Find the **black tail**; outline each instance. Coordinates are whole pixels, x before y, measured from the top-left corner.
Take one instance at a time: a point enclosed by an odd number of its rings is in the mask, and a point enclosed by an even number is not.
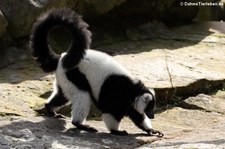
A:
[[[81,59],[82,59],[86,49],[88,49],[91,43],[91,32],[87,29],[88,25],[89,24],[85,23],[79,15],[70,9],[66,8],[62,8],[58,9],[52,9],[48,11],[39,17],[34,24],[32,29],[30,41],[31,43],[32,53],[33,57],[37,59],[37,61],[41,64],[41,68],[46,72],[51,72],[56,70],[60,56],[58,55],[52,50],[51,49],[48,44],[48,32],[54,27],[60,25],[67,27],[71,32],[72,34],[72,42],[63,60],[63,66],[65,69],[69,69],[73,67],[78,64]]]

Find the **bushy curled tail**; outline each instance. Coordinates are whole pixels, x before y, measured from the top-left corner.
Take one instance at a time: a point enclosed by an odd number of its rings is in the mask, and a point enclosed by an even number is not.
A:
[[[88,24],[83,21],[81,17],[75,12],[70,9],[66,8],[61,8],[59,9],[52,9],[43,14],[39,17],[37,19],[33,26],[30,39],[31,46],[32,52],[32,56],[41,64],[41,68],[46,72],[51,72],[56,70],[60,56],[55,53],[48,44],[48,33],[53,27],[61,25],[66,27],[71,31],[72,35],[72,42],[70,46],[67,50],[66,54],[63,59],[63,68],[68,69],[72,68],[78,64],[83,57],[84,53],[85,55],[85,50],[88,49],[91,43],[91,32],[87,29],[88,25]]]

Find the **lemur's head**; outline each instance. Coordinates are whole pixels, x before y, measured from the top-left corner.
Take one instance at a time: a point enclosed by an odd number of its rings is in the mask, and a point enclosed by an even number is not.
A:
[[[154,90],[151,89],[149,90],[150,92],[143,93],[143,94],[137,97],[136,97],[134,105],[134,108],[141,114],[146,114],[148,118],[153,119],[154,117],[154,109],[156,100],[155,95],[155,94]]]

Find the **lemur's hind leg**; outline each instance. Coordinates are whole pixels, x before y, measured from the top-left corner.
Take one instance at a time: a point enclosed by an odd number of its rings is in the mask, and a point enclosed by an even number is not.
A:
[[[48,99],[47,103],[45,104],[45,108],[47,112],[48,115],[56,118],[64,118],[64,116],[60,114],[58,114],[54,111],[57,110],[68,103],[68,99],[63,95],[62,89],[58,86],[57,86],[55,82],[54,87],[54,89],[51,95]]]
[[[102,116],[102,118],[107,128],[111,133],[112,134],[124,136],[128,135],[128,134],[125,130],[121,131],[119,129],[119,125],[121,118],[119,121],[114,118],[114,116],[108,113],[103,113]]]
[[[78,129],[93,132],[97,132],[97,129],[94,128],[88,125],[86,125],[84,124],[87,117],[89,113],[91,105],[91,98],[88,92],[79,91],[79,92],[74,98],[72,101],[72,113],[71,111],[72,119],[72,124],[78,128]]]

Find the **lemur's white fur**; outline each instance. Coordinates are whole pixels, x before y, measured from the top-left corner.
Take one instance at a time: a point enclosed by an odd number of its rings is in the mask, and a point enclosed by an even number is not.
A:
[[[57,93],[58,91],[56,79],[55,79],[53,83],[53,93],[52,91],[51,95],[46,102],[47,103],[48,103],[53,99],[51,98],[55,98],[54,97]]]
[[[152,128],[152,125],[150,119],[144,114],[145,117],[142,125],[143,125],[143,127],[147,129]]]
[[[91,86],[94,97],[98,99],[100,91],[102,85],[107,77],[114,74],[127,76],[131,77],[131,74],[120,64],[116,61],[110,56],[104,53],[97,51],[91,50],[87,50],[85,55],[84,56],[84,57],[77,66],[82,73],[85,74],[86,77]],[[56,72],[56,77],[57,81],[63,89],[63,91],[68,99],[72,99],[70,98],[73,97],[76,92],[76,89],[77,90],[81,91],[75,87],[73,83],[70,82],[67,78],[65,74],[65,70],[62,65],[62,60],[65,54],[64,52],[61,56]]]
[[[152,125],[150,120],[146,115],[144,112],[144,110],[150,101],[153,100],[152,97],[153,96],[147,93],[146,93],[144,94],[143,95],[136,98],[135,100],[134,107],[139,113],[144,115],[144,119],[143,124],[142,122],[143,127],[147,129],[152,128]]]
[[[87,50],[85,55],[84,56],[84,57],[77,66],[82,73],[87,75],[86,76],[86,77],[89,82],[92,89],[94,96],[97,100],[101,89],[101,87],[107,77],[108,76],[114,74],[120,74],[130,76],[129,72],[122,66],[110,56],[104,53],[92,50]],[[69,99],[73,106],[72,109],[72,121],[78,121],[82,123],[83,123],[89,112],[91,103],[91,99],[90,94],[86,92],[78,89],[72,82],[68,80],[65,74],[65,70],[62,65],[62,60],[65,55],[65,53],[64,52],[61,56],[56,72],[56,80],[58,84],[62,87],[62,90],[66,98]]]
[[[102,118],[108,130],[119,130],[119,122],[116,120],[115,119],[112,115],[107,113],[108,114],[104,113],[106,114],[102,114]]]
[[[72,109],[71,113],[72,117],[72,122],[75,123],[80,122],[78,123],[83,124],[85,122],[86,118],[88,115],[90,110],[91,104],[91,99],[89,94],[90,93],[81,91],[76,93],[78,93],[76,96],[75,94],[73,98],[71,98],[72,100]]]
[[[71,110],[72,120],[74,122],[78,122],[82,123],[86,121],[85,120],[89,112],[91,104],[91,98],[88,92],[83,91],[79,89],[66,77],[65,70],[62,65],[62,58],[64,57],[65,53],[63,53],[59,61],[59,63],[56,72],[56,80],[58,84],[62,87],[62,92],[63,90],[64,96],[68,99],[69,99],[72,104],[72,112]]]
[[[154,99],[153,98],[151,94],[146,93],[142,95],[137,97],[135,100],[134,107],[140,114],[144,114],[144,110],[150,101]]]
[[[116,61],[110,56],[104,53],[98,51],[92,50],[87,50],[85,55],[78,65],[79,70],[84,74],[85,74],[88,81],[92,89],[93,94],[96,100],[97,99],[98,99],[102,84],[103,84],[106,78],[110,75],[116,74],[119,75],[131,76],[131,75],[121,64]]]
[[[125,68],[110,56],[102,52],[89,49],[91,42],[91,32],[87,29],[88,25],[83,21],[81,17],[70,9],[63,8],[61,9],[52,9],[40,16],[34,24],[32,29],[31,40],[32,54],[40,64],[41,68],[46,72],[55,72],[56,79],[54,85],[54,90],[52,94],[49,98],[45,106],[48,113],[52,116],[58,116],[54,110],[64,105],[69,102],[72,103],[72,122],[78,129],[90,131],[98,131],[95,129],[83,124],[85,121],[90,109],[92,101],[93,100],[96,105],[102,112],[102,118],[105,123],[107,128],[114,134],[121,135],[127,135],[126,131],[119,131],[119,124],[122,118],[127,115],[141,129],[145,131],[149,134],[163,134],[158,131],[153,130],[151,123],[149,118],[153,118],[151,114],[155,105],[154,91],[150,89],[150,90],[140,81],[136,80]],[[66,52],[59,55],[54,52],[48,45],[48,32],[57,25],[64,25],[71,31],[73,38],[70,48]]]
[[[86,77],[88,80],[92,89],[94,97],[98,99],[101,87],[104,82],[104,79],[108,76],[114,74],[119,74],[123,75],[132,76],[127,70],[111,57],[104,53],[92,50],[87,50],[84,57],[77,66],[82,73],[86,74]],[[87,116],[89,112],[91,103],[91,98],[88,92],[83,91],[77,88],[72,82],[68,80],[65,74],[65,70],[62,65],[62,60],[65,54],[64,52],[61,56],[56,72],[56,80],[58,84],[62,87],[62,90],[66,98],[69,99],[72,104],[72,109],[71,113],[73,122],[77,122],[84,123]],[[150,100],[152,100],[152,95],[145,93],[135,99],[134,107],[139,113],[144,114],[144,110]],[[102,117],[104,122],[109,130],[119,130],[119,124],[111,114],[103,114]],[[150,120],[146,115],[142,125],[147,128],[152,128]]]

